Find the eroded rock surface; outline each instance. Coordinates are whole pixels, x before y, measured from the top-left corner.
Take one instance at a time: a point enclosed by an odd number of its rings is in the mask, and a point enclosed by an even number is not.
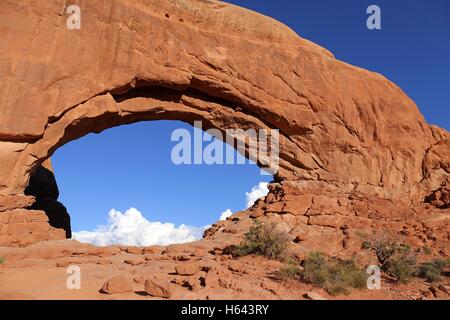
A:
[[[414,248],[430,248],[434,254],[445,257],[450,257],[450,211],[435,208],[427,204],[416,206],[401,200],[382,199],[374,196],[370,197],[356,192],[348,193],[337,190],[330,191],[319,186],[315,188],[296,183],[270,184],[271,192],[264,198],[258,200],[254,206],[247,211],[238,212],[224,221],[218,222],[205,232],[205,238],[226,243],[236,243],[240,241],[255,219],[269,223],[274,223],[287,232],[292,240],[291,249],[298,258],[303,259],[312,251],[321,251],[330,256],[349,256],[360,253],[362,249],[362,243],[373,234],[386,234],[397,235],[402,242],[410,244]]]
[[[416,248],[430,248],[434,256],[449,257],[449,237],[450,139],[446,130],[427,124],[413,101],[399,88],[381,75],[341,62],[325,49],[300,37],[287,27],[272,19],[244,9],[218,1],[170,0],[108,0],[82,1],[82,30],[66,29],[65,2],[43,1],[38,4],[26,1],[5,0],[0,7],[0,185],[0,246],[28,246],[39,241],[64,239],[70,235],[70,220],[64,218],[67,213],[57,204],[58,192],[52,185],[52,177],[45,174],[38,181],[29,180],[59,147],[86,134],[137,121],[166,119],[190,122],[202,120],[204,129],[278,129],[280,133],[280,168],[267,196],[252,207],[212,226],[198,244],[147,248],[97,248],[68,241],[51,241],[20,249],[0,247],[0,256],[4,257],[0,284],[33,297],[101,298],[99,291],[112,275],[107,271],[116,270],[123,277],[118,287],[132,280],[137,284],[118,294],[126,298],[149,298],[135,292],[145,292],[155,298],[194,299],[260,299],[300,298],[315,288],[290,286],[273,281],[273,274],[281,263],[253,257],[231,262],[223,252],[225,246],[240,241],[254,219],[275,223],[291,236],[291,251],[299,260],[312,250],[319,250],[331,256],[347,256],[361,253],[361,242],[365,234],[380,231],[394,232]],[[84,264],[93,274],[81,293],[31,291],[58,278],[69,264]],[[442,290],[417,287],[400,297],[439,297]],[[43,272],[30,284],[22,282],[30,270]],[[160,274],[164,285],[150,282],[149,270]],[[62,213],[55,222],[43,212],[29,208]],[[398,297],[387,287],[377,297]],[[374,298],[374,294],[366,292],[358,297]]]
[[[67,30],[63,4],[55,1],[47,1],[37,6],[25,1],[5,1],[0,9],[1,50],[0,101],[0,141],[2,152],[0,156],[0,193],[5,195],[23,193],[33,168],[46,159],[61,145],[90,132],[98,132],[115,125],[153,119],[203,120],[206,126],[223,130],[230,128],[275,128],[280,130],[280,170],[277,175],[278,180],[322,181],[348,189],[380,194],[384,196],[400,196],[419,201],[448,181],[449,165],[449,143],[447,131],[427,124],[414,103],[394,84],[382,76],[341,62],[326,50],[300,37],[281,23],[253,12],[223,2],[183,0],[172,1],[148,0],[144,1],[110,0],[104,1],[86,1],[82,6],[83,21],[81,30]]]

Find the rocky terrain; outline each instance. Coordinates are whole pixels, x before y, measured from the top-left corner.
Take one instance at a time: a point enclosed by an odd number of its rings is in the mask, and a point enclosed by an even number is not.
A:
[[[267,197],[261,199],[249,210],[236,213],[225,221],[219,222],[206,231],[204,239],[194,243],[167,246],[137,247],[116,246],[96,247],[71,240],[53,240],[23,247],[0,247],[0,255],[5,261],[0,266],[0,299],[220,299],[437,299],[449,299],[450,279],[448,269],[439,282],[431,283],[419,278],[413,278],[406,284],[400,284],[386,274],[382,275],[380,290],[358,289],[345,294],[332,295],[319,287],[294,279],[285,279],[279,274],[286,262],[254,255],[234,257],[226,252],[226,248],[241,241],[255,219],[268,223],[275,223],[278,229],[289,234],[289,255],[297,261],[303,261],[311,251],[319,251],[331,257],[342,259],[354,259],[360,266],[379,265],[375,253],[363,249],[363,242],[374,233],[386,233],[397,234],[401,240],[416,250],[419,261],[429,261],[434,257],[449,257],[450,248],[448,239],[450,228],[450,220],[447,213],[428,204],[418,207],[376,198],[367,198],[357,194],[345,194],[337,190],[327,194],[325,190],[307,191],[300,185],[269,184],[271,191]],[[80,267],[81,290],[70,290],[65,286],[69,276],[67,268],[73,265]],[[24,218],[44,226],[45,214],[39,216],[39,211],[33,211]]]
[[[448,271],[439,283],[431,284],[415,278],[407,284],[398,284],[385,274],[381,290],[354,290],[348,295],[332,296],[315,286],[293,279],[280,279],[277,273],[284,263],[258,256],[232,257],[223,249],[241,241],[255,220],[274,224],[289,236],[289,252],[292,259],[303,261],[311,251],[319,251],[330,257],[345,259],[352,258],[362,266],[377,264],[375,253],[361,248],[371,235],[389,233],[411,247],[422,262],[433,258],[448,259],[450,251],[450,140],[447,130],[427,124],[416,105],[401,89],[381,75],[339,61],[327,50],[300,37],[287,27],[268,17],[219,1],[101,0],[83,2],[81,30],[67,30],[65,10],[71,1],[43,1],[40,5],[24,0],[5,0],[0,7],[0,231],[0,298],[117,299],[229,299],[233,298],[292,299],[342,298],[393,299],[448,299]],[[116,247],[98,248],[68,240],[71,234],[69,213],[60,202],[49,159],[59,147],[86,134],[133,122],[162,119],[192,122],[201,119],[205,129],[278,129],[280,134],[280,170],[276,173],[268,195],[250,208],[212,226],[198,243],[165,247],[135,248]],[[73,264],[81,266],[82,290],[68,290],[66,267]],[[259,159],[258,164],[264,167],[266,159]]]

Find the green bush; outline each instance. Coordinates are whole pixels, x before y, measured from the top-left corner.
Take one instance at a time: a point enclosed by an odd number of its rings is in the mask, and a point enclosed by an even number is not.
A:
[[[332,295],[343,294],[349,294],[351,288],[356,288],[361,289],[366,287],[368,275],[356,265],[353,260],[346,260],[328,259],[318,252],[312,252],[304,262],[304,269],[301,274],[302,281],[316,285],[324,289]]]
[[[399,283],[406,283],[415,274],[416,266],[416,257],[410,246],[399,243],[395,240],[383,237],[371,241],[367,240],[363,242],[363,249],[370,249],[374,250],[381,265],[380,269],[396,279]]]
[[[278,273],[281,279],[286,280],[288,279],[299,278],[301,277],[302,271],[295,262],[290,262],[281,267]]]
[[[1,265],[4,261],[4,260],[1,256],[0,258],[0,263]]]
[[[287,249],[289,242],[289,238],[287,233],[276,228],[276,224],[264,224],[256,220],[255,219],[254,224],[246,234],[244,240],[239,245],[227,247],[224,251],[224,253],[232,254],[233,256],[238,257],[253,254],[264,256],[271,259],[282,259],[286,258]]]
[[[446,267],[450,264],[449,261],[448,261],[441,259],[436,259],[429,262],[422,263],[419,267],[417,271],[417,276],[425,279],[430,282],[436,282],[441,280],[441,274],[444,268]]]

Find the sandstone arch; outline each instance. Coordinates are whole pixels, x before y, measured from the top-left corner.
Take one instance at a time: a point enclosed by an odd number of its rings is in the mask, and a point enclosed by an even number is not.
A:
[[[349,65],[334,58],[330,52],[300,37],[287,27],[269,18],[235,6],[216,1],[107,0],[82,2],[82,30],[66,30],[63,1],[53,1],[35,5],[26,1],[4,1],[0,9],[0,52],[0,164],[0,194],[5,197],[22,194],[33,169],[51,155],[57,147],[86,133],[97,132],[112,126],[144,120],[173,119],[188,121],[202,119],[209,126],[223,130],[230,128],[276,128],[280,130],[280,170],[277,176],[278,181],[305,183],[309,186],[333,187],[365,194],[406,200],[417,204],[432,192],[448,185],[450,144],[447,131],[427,124],[414,103],[394,84],[381,75]]]

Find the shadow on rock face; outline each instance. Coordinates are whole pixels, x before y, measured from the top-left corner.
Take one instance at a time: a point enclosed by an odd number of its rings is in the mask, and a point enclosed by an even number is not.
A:
[[[59,196],[59,191],[56,180],[54,176],[53,172],[43,166],[39,166],[31,176],[29,183],[24,194],[34,196],[36,199],[45,198],[47,197],[52,199],[57,200]]]
[[[59,196],[59,192],[56,180],[52,171],[40,165],[31,176],[30,179],[29,184],[25,191],[26,195],[34,196],[36,198],[36,202],[29,208],[33,210],[41,210],[45,212],[49,219],[49,224],[53,227],[66,230],[66,238],[72,238],[71,230],[70,217],[64,205],[57,200]]]
[[[58,201],[51,198],[45,197],[47,198],[40,198],[32,205],[31,209],[36,210],[40,210],[45,211],[49,219],[49,223],[52,227],[60,229],[64,229],[66,232],[66,238],[72,238],[71,230],[70,217],[64,205]]]

